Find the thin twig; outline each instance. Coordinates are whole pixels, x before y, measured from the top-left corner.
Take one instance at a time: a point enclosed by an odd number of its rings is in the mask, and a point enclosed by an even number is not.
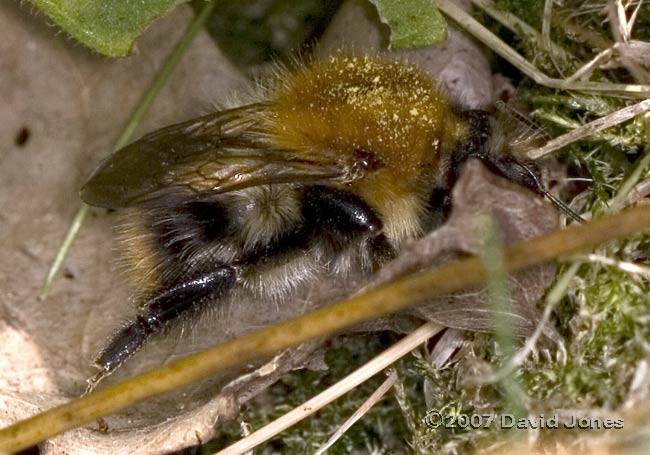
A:
[[[562,69],[558,64],[555,58],[555,56],[552,50],[551,29],[552,20],[553,0],[545,0],[545,3],[543,13],[542,30],[543,48],[547,51],[552,62],[557,72],[562,76],[564,76]]]
[[[615,41],[618,44],[624,45],[630,41],[633,24],[628,22],[626,9],[629,4],[624,6],[621,0],[609,0],[607,8],[611,31]],[[648,72],[643,69],[634,59],[629,57],[626,53],[621,52],[619,58],[620,62],[637,81],[644,82],[648,82]]]
[[[398,378],[397,372],[393,369],[388,377],[355,412],[352,416],[343,423],[326,443],[317,450],[313,455],[322,455],[344,434],[374,406],[378,402],[379,402],[388,391],[396,382]]]
[[[559,45],[551,41],[545,43],[544,37],[535,29],[515,15],[510,13],[499,10],[495,7],[493,2],[489,0],[472,0],[472,3],[481,8],[489,15],[511,31],[518,34],[524,34],[528,39],[533,41],[541,48],[547,48],[547,51],[556,55],[569,64],[579,64],[578,58]]]
[[[650,267],[645,265],[635,263],[627,261],[623,261],[597,254],[578,255],[573,255],[568,258],[569,260],[582,263],[596,263],[608,266],[614,267],[626,273],[640,276],[646,279],[650,279]]]
[[[508,45],[493,34],[486,28],[450,0],[433,0],[434,4],[438,8],[486,46],[509,62],[538,84],[552,88],[568,90],[593,91],[610,94],[620,94],[633,97],[647,97],[650,93],[650,85],[636,84],[622,84],[605,82],[575,81],[568,85],[564,79],[552,78],[542,72]]]
[[[416,348],[445,327],[432,323],[426,323],[355,371],[338,382],[294,409],[244,438],[216,453],[215,455],[240,455],[266,441],[314,413],[367,380]]]
[[[612,200],[610,204],[610,213],[618,210],[623,207],[623,206],[628,199],[628,195],[630,194],[641,178],[650,164],[650,147],[648,147],[650,140],[646,139],[645,156],[639,160],[639,161],[632,172],[621,185],[617,194]]]
[[[565,146],[610,127],[617,125],[634,117],[650,110],[650,99],[645,100],[617,111],[588,123],[550,141],[542,147],[533,150],[527,154],[529,158],[536,160],[557,150]]]
[[[603,61],[610,58],[615,52],[619,43],[617,43],[612,46],[600,52],[591,60],[585,64],[577,70],[570,76],[565,79],[567,84],[573,84],[575,81],[583,79],[586,75],[590,74],[596,67],[598,65]]]
[[[630,191],[625,199],[624,205],[627,206],[635,204],[641,201],[646,198],[650,195],[650,178],[646,178],[635,185],[633,189]]]
[[[217,0],[213,0],[206,3],[202,10],[198,13],[188,27],[184,34],[164,62],[156,76],[142,96],[128,120],[122,132],[114,145],[112,150],[117,150],[127,145],[133,133],[148,111],[159,93],[177,66],[185,52],[212,12]],[[77,211],[62,243],[49,269],[38,297],[44,299],[48,294],[52,284],[70,250],[89,211],[89,205],[82,203]]]
[[[643,0],[638,0],[636,7],[633,13],[627,23],[628,29],[628,36],[631,40],[632,30],[634,26],[636,19],[641,8],[643,3]]]
[[[284,349],[343,330],[367,320],[372,319],[417,305],[436,297],[481,284],[484,278],[480,258],[472,257],[448,263],[436,269],[419,272],[397,282],[376,288],[365,294],[252,333],[87,395],[44,412],[0,430],[0,452],[15,452],[34,445],[63,432],[158,395],[174,390],[238,365],[271,355]],[[541,237],[519,242],[504,250],[504,267],[507,272],[512,272],[550,261],[562,256],[650,227],[650,207],[638,206],[620,213],[580,225],[574,225]]]

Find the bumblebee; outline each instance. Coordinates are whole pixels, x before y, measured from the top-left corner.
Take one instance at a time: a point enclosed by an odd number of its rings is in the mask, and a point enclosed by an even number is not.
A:
[[[479,158],[494,171],[538,193],[549,196],[534,165],[490,146],[490,124],[488,112],[476,110],[463,111],[452,106],[440,85],[414,65],[366,56],[338,55],[279,75],[261,88],[255,102],[215,113],[158,130],[116,152],[98,166],[80,192],[82,199],[90,205],[124,210],[119,242],[138,306],[137,317],[119,328],[95,360],[102,376],[109,373],[142,347],[148,338],[181,317],[228,301],[243,292],[260,299],[279,301],[315,284],[320,274],[327,273],[346,279],[353,274],[368,276],[397,255],[403,244],[431,230],[441,213],[449,211],[449,192],[467,158]]]

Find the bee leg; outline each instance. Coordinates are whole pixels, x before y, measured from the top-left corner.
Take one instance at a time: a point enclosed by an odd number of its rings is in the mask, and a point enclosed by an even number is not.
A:
[[[324,186],[316,185],[308,188],[305,193],[303,203],[303,213],[306,220],[310,220],[323,235],[335,250],[340,250],[347,246],[352,241],[361,237],[366,237],[375,260],[380,262],[385,261],[395,256],[394,248],[382,232],[383,222],[379,216],[363,199],[349,192]]]
[[[228,265],[220,265],[209,272],[186,281],[181,282],[148,300],[140,307],[137,317],[124,326],[112,337],[107,345],[101,352],[95,362],[101,370],[99,379],[110,373],[130,356],[139,350],[151,334],[158,332],[169,322],[175,320],[195,307],[202,301],[206,299],[214,300],[223,297],[235,284],[237,272],[235,267]]]

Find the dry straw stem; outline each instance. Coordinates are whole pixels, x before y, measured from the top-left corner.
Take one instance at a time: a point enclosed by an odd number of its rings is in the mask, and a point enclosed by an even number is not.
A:
[[[568,259],[574,262],[589,263],[595,263],[613,267],[623,272],[639,277],[639,278],[650,279],[650,267],[643,265],[627,261],[623,261],[593,253],[592,254],[578,255],[572,256]]]
[[[350,428],[367,413],[375,404],[379,402],[390,389],[394,386],[398,379],[397,371],[393,370],[388,377],[358,409],[352,416],[345,421],[326,443],[317,450],[313,455],[322,455],[345,434],[349,428]]]
[[[605,129],[619,124],[637,116],[650,110],[650,98],[614,112],[606,116],[597,119],[573,130],[565,134],[551,140],[543,146],[528,153],[528,157],[532,159],[538,159],[572,143],[596,133]]]
[[[249,435],[215,454],[216,455],[240,455],[249,451],[288,428],[308,417],[359,385],[407,354],[444,328],[444,327],[430,322],[425,324],[344,378],[317,395]],[[390,377],[336,433],[324,447],[328,447],[369,409],[396,381],[397,375],[393,372],[392,381],[387,387]],[[322,448],[317,453],[325,449]],[[383,390],[381,394],[377,393]]]
[[[436,269],[418,273],[397,282],[376,288],[365,294],[255,332],[123,382],[72,401],[0,430],[0,453],[17,451],[31,446],[53,436],[157,395],[171,391],[238,365],[269,356],[284,349],[337,332],[365,321],[422,303],[436,297],[481,284],[484,276],[481,259],[475,257],[449,263]],[[507,272],[523,269],[650,227],[650,207],[639,206],[580,226],[574,226],[540,237],[517,243],[504,250],[504,267]]]
[[[539,48],[546,49],[549,53],[558,57],[563,60],[571,62],[578,61],[578,59],[568,51],[545,37],[527,23],[522,20],[513,14],[499,10],[495,6],[490,0],[472,0],[472,3],[481,8],[494,19],[498,21],[512,32],[518,34],[523,33],[529,40],[534,41]]]
[[[603,82],[577,81],[568,81],[550,77],[542,72],[513,49],[493,34],[481,24],[450,0],[433,0],[434,4],[444,13],[451,18],[469,33],[485,45],[505,59],[537,83],[547,87],[568,90],[595,91],[605,94],[616,94],[625,96],[646,98],[650,93],[650,85],[636,84],[623,84]]]

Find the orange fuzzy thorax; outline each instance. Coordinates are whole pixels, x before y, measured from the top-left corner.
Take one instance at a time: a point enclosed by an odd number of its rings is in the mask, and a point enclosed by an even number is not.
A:
[[[317,62],[300,71],[287,75],[278,84],[273,98],[276,117],[272,123],[278,147],[314,153],[332,153],[343,161],[351,162],[355,153],[370,153],[379,163],[377,169],[369,171],[350,185],[351,189],[383,214],[390,234],[392,228],[396,237],[411,236],[418,230],[414,219],[422,208],[424,198],[440,175],[442,162],[449,153],[459,133],[459,123],[439,85],[421,70],[410,64],[390,62],[367,56],[336,56],[322,62]],[[391,227],[393,217],[408,217],[400,225]]]

